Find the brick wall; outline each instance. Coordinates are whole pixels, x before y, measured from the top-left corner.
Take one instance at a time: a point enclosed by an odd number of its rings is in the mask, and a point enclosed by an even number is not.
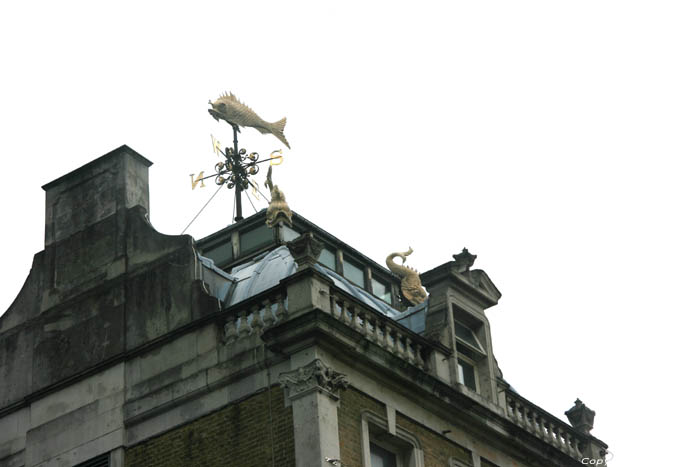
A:
[[[340,458],[344,467],[362,467],[362,437],[361,426],[362,412],[368,410],[386,419],[386,410],[383,404],[353,388],[349,388],[342,392],[338,414],[340,449]],[[396,424],[418,438],[424,454],[425,467],[448,467],[450,456],[471,463],[473,454],[467,449],[463,448],[445,437],[417,423],[397,412],[396,417]]]
[[[270,391],[265,390],[187,424],[128,448],[126,452],[126,467],[270,467],[294,467],[294,449],[292,409],[284,407],[283,392],[279,387],[273,387]]]

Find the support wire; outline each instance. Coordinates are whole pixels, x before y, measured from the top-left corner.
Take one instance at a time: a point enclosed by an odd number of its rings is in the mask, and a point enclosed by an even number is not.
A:
[[[246,196],[255,212],[256,214],[258,211],[252,201],[249,195],[248,194],[247,190],[246,190],[243,192],[247,195]]]
[[[224,185],[222,183],[216,191],[209,199],[200,210],[194,217],[181,233],[182,236],[185,232],[197,218],[212,200],[221,189]]]

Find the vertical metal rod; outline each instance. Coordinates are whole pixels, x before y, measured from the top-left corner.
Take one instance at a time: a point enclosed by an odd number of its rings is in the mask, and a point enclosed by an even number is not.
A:
[[[237,180],[235,186],[235,213],[234,222],[237,222],[243,219],[242,212],[242,204],[241,193],[242,189],[241,184],[241,180]],[[239,178],[238,175],[240,171],[240,156],[238,151],[237,128],[233,126],[234,140],[234,154],[235,168],[234,179]]]

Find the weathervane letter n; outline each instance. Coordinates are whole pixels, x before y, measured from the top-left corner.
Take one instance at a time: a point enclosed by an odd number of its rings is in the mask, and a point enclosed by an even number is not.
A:
[[[204,171],[201,171],[195,180],[194,175],[195,174],[190,174],[191,179],[192,189],[193,190],[195,189],[198,183],[199,183],[202,188],[205,186],[203,182],[204,175]]]

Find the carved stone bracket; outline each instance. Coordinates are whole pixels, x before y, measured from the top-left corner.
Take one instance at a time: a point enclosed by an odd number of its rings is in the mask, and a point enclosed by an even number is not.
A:
[[[323,245],[320,241],[316,239],[312,233],[308,232],[288,243],[286,243],[300,270],[309,267],[316,262],[321,252]]]
[[[280,384],[284,388],[289,400],[293,400],[315,391],[324,392],[336,401],[339,398],[337,392],[341,389],[346,389],[348,385],[346,376],[337,372],[328,366],[320,359],[316,359],[308,364],[293,371],[280,374]]]

